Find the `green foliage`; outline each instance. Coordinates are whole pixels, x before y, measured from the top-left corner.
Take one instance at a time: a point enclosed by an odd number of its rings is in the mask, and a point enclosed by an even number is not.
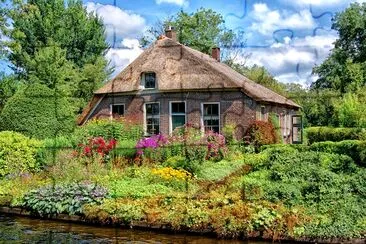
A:
[[[310,150],[323,152],[336,153],[338,154],[347,155],[352,158],[355,162],[357,165],[365,167],[366,165],[366,142],[364,141],[352,140],[344,140],[346,141],[334,142],[321,142],[315,143],[310,146]]]
[[[24,172],[35,171],[39,170],[43,166],[39,164],[37,156],[38,149],[42,146],[41,142],[34,139],[31,139],[19,133],[8,131],[0,132],[0,177],[10,174],[16,174]]]
[[[141,41],[141,43],[145,46],[155,40],[157,36],[161,35],[165,27],[172,26],[176,29],[179,42],[192,48],[211,55],[211,48],[221,46],[230,46],[236,37],[233,32],[225,28],[224,23],[224,19],[222,15],[210,9],[199,8],[195,13],[187,13],[182,10],[171,18],[158,25],[164,27],[160,28],[152,27]],[[152,35],[153,40],[150,39]]]
[[[321,127],[311,127],[305,129],[309,144],[311,144],[315,142],[328,141],[332,141],[337,142],[335,141],[352,140],[362,140],[366,139],[366,129],[358,128],[343,128]]]
[[[106,67],[107,63],[104,56],[108,46],[105,40],[105,30],[102,20],[93,14],[88,14],[81,0],[55,0],[51,1],[39,0],[25,1],[11,0],[12,8],[5,11],[8,21],[12,24],[3,28],[5,35],[11,40],[6,43],[8,50],[8,58],[17,76],[24,79],[26,83],[40,82],[51,88],[58,77],[67,77],[67,86],[63,87],[76,99],[75,104],[80,110],[90,98],[94,90],[98,88],[107,77]]]
[[[343,98],[336,103],[335,102],[336,114],[340,126],[345,127],[361,127],[366,128],[366,106],[365,104],[366,100],[362,97],[365,90],[365,88],[362,93],[355,94],[353,93],[348,93],[344,94]]]
[[[365,170],[356,166],[352,159],[349,156],[337,154],[336,150],[329,150],[330,153],[309,151],[304,150],[300,151],[288,145],[283,145],[274,147],[268,147],[260,154],[267,154],[267,159],[262,164],[254,164],[253,171],[249,174],[242,177],[242,187],[241,185],[242,198],[247,201],[258,202],[265,200],[276,203],[282,202],[293,209],[297,206],[303,207],[307,215],[312,217],[304,223],[300,236],[323,238],[329,238],[360,237],[363,233],[365,214],[362,210],[365,206],[364,195],[365,185],[364,176]],[[344,145],[343,150],[351,151],[354,148]]]
[[[88,139],[96,137],[102,137],[106,139],[106,140],[115,139],[119,142],[120,141],[136,141],[140,139],[143,135],[143,130],[142,125],[122,119],[120,120],[98,119],[100,120],[90,120],[87,124],[77,128],[74,133],[74,139],[76,144],[81,143],[87,143]]]
[[[68,100],[56,91],[40,84],[32,84],[17,91],[15,95],[9,99],[0,116],[0,130],[10,130],[20,132],[28,136],[39,138],[48,138],[71,133],[75,126],[75,118],[73,108]]]
[[[333,21],[332,29],[336,30],[339,34],[339,38],[335,41],[335,47],[332,51],[330,56],[319,66],[314,69],[314,73],[318,74],[319,78],[312,86],[315,88],[330,88],[344,93],[348,91],[355,91],[359,88],[365,85],[365,69],[366,53],[364,33],[364,25],[366,17],[366,3],[353,3],[345,10],[337,14]]]
[[[76,214],[81,214],[83,205],[86,204],[100,204],[108,195],[107,190],[104,188],[93,184],[79,183],[73,183],[75,184],[63,185],[51,185],[43,187],[39,189],[30,191],[26,196],[25,194],[23,206],[32,212],[40,216],[51,216],[63,213],[66,213],[71,215]]]
[[[233,161],[229,161],[223,160],[219,162],[213,162],[209,161],[205,162],[201,165],[200,164],[200,169],[198,172],[197,177],[204,180],[215,181],[224,179],[224,178],[232,173],[236,172],[238,170],[245,164],[244,160]]]
[[[3,107],[4,107],[9,98],[13,96],[15,93],[19,85],[14,76],[6,76],[4,73],[0,72],[0,114]]]

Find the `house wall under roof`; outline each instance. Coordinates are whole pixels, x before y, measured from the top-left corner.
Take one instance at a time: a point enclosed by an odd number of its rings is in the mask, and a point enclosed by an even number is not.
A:
[[[260,119],[267,120],[269,112],[275,112],[279,116],[282,134],[286,137],[284,141],[288,141],[291,129],[289,121],[289,117],[285,116],[297,112],[292,109],[280,105],[272,104],[260,104],[240,91],[234,91],[188,92],[174,92],[150,93],[146,92],[138,94],[120,94],[108,95],[103,98],[91,113],[88,119],[96,118],[111,117],[111,104],[123,104],[125,109],[125,117],[131,116],[145,124],[145,118],[144,107],[146,103],[158,102],[160,106],[160,132],[164,134],[170,134],[172,127],[170,109],[170,102],[185,101],[186,109],[186,122],[197,128],[202,128],[203,124],[202,117],[202,103],[219,103],[220,113],[220,131],[227,124],[233,124],[237,127],[235,135],[237,139],[243,138],[246,130],[253,121]],[[258,115],[258,110],[260,113],[262,105],[264,106],[266,116],[262,116]]]

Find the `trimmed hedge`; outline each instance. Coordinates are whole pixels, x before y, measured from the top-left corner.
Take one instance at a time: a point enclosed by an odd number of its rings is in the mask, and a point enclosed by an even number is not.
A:
[[[310,146],[310,150],[315,151],[333,153],[347,155],[351,157],[359,166],[366,167],[366,141],[352,140],[344,140],[346,141],[334,142],[328,141],[315,143]]]
[[[0,119],[0,130],[17,131],[27,136],[39,139],[49,138],[53,138],[58,135],[65,135],[69,134],[73,131],[76,124],[75,119],[74,107],[67,98],[55,93],[55,91],[41,84],[32,84],[19,90],[18,90],[14,96],[10,98],[1,112]]]
[[[314,142],[329,141],[333,141],[338,142],[336,141],[351,140],[365,140],[366,138],[366,129],[362,128],[342,128],[322,127],[311,127],[304,130],[307,135],[308,140],[309,144],[316,143]]]

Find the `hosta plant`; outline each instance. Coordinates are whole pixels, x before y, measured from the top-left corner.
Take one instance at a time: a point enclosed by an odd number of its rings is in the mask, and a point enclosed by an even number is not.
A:
[[[51,216],[63,213],[72,215],[77,214],[82,214],[82,207],[86,204],[101,204],[105,198],[108,198],[108,192],[106,188],[94,184],[84,183],[72,183],[74,184],[62,185],[49,185],[29,192],[24,198],[23,207],[24,207],[33,213],[40,216]]]

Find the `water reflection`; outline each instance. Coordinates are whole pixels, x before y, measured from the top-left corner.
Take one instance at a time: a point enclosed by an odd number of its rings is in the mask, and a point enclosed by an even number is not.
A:
[[[144,231],[118,228],[104,227],[99,227],[68,223],[19,217],[9,216],[0,214],[0,242],[3,243],[137,243],[178,243],[207,244],[211,243],[224,244],[251,243],[247,242],[226,240],[218,240],[201,236],[187,235],[182,235],[162,234],[150,231]],[[264,244],[264,242],[255,242],[255,244]]]

